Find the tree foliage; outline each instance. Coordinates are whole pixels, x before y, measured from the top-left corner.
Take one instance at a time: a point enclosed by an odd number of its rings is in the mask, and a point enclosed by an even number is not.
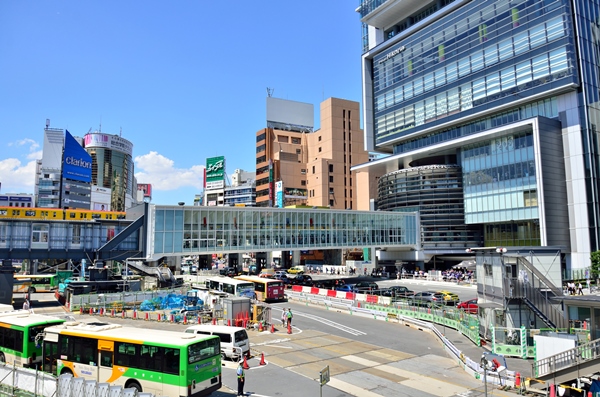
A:
[[[596,279],[600,277],[600,251],[596,251],[591,253],[591,278]]]

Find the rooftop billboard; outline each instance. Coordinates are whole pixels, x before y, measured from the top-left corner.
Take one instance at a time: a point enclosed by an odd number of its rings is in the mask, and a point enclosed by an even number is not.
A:
[[[224,156],[218,156],[220,157],[207,158],[206,169],[206,174],[205,181],[206,189],[216,189],[224,187],[225,173],[225,160]]]
[[[92,158],[66,129],[66,133],[63,156],[63,178],[90,183],[92,178]]]
[[[129,141],[117,135],[113,135],[94,132],[96,133],[90,133],[85,135],[84,140],[84,144],[86,148],[105,148],[118,151],[126,154],[132,157],[133,151],[133,144]]]

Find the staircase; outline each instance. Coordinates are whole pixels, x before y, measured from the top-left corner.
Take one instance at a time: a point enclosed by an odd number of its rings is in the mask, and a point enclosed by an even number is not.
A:
[[[145,265],[141,262],[135,261],[128,261],[128,267],[146,276],[150,276],[157,277],[161,286],[169,286],[176,285],[177,281],[176,279],[168,267],[164,266],[160,267],[150,266]]]
[[[508,282],[512,285],[511,298],[520,300],[527,306],[545,323],[550,327],[556,329],[561,329],[568,328],[568,321],[563,311],[558,308],[559,304],[552,301],[555,298],[563,296],[563,291],[551,282],[536,268],[528,261],[521,256],[518,260],[519,267],[526,270],[530,279],[526,280],[518,279],[513,279]]]

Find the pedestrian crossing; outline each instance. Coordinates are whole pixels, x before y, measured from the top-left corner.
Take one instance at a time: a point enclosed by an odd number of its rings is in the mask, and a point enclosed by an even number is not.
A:
[[[309,330],[290,338],[271,344],[266,340],[259,342],[259,346],[266,356],[269,363],[282,367],[297,374],[313,379],[325,365],[330,367],[330,382],[326,385],[353,396],[377,397],[390,396],[451,397],[457,395],[465,395],[469,390],[482,386],[479,381],[467,375],[457,363],[448,357],[429,354],[418,356],[312,330]],[[293,348],[282,349],[279,343]]]

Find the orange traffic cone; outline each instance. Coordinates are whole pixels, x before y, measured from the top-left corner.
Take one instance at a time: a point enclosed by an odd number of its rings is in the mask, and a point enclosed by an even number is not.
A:
[[[227,326],[231,326],[231,321],[229,318],[227,321]]]
[[[266,365],[266,363],[264,357],[264,353],[265,352],[261,353],[261,359],[259,365]]]
[[[83,306],[80,306],[80,315],[83,315]]]
[[[212,325],[216,325],[216,319],[214,316],[212,319]]]
[[[269,332],[274,333],[275,331],[274,324],[272,324],[271,329],[271,331]]]
[[[244,355],[243,364],[243,368],[246,369],[246,370],[250,368],[247,362],[247,360],[245,356]]]
[[[287,332],[288,334],[292,334],[292,330],[291,325],[292,324],[288,323],[288,328]]]
[[[259,322],[259,326],[258,331],[261,332],[264,330],[262,324],[262,322]]]

